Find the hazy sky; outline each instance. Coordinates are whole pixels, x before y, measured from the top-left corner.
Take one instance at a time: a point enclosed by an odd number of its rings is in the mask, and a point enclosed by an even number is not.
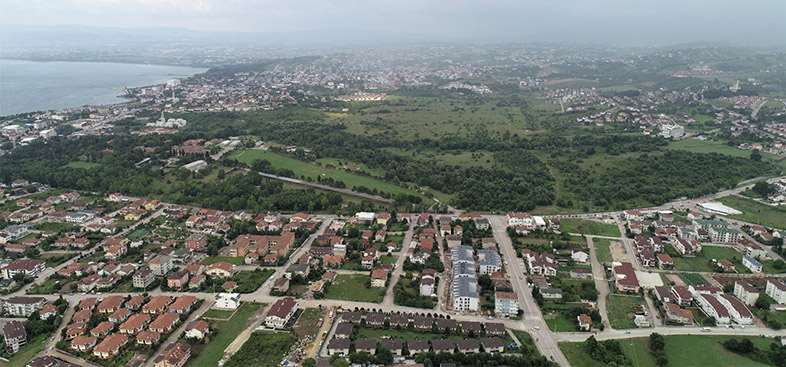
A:
[[[325,30],[362,30],[394,33],[402,39],[532,41],[564,40],[631,43],[649,43],[670,44],[695,41],[725,41],[741,43],[751,39],[770,42],[779,42],[786,37],[786,0],[475,0],[175,0],[0,0],[0,23],[55,25],[68,24],[122,27],[181,27],[199,30],[221,30],[267,32],[283,32]]]

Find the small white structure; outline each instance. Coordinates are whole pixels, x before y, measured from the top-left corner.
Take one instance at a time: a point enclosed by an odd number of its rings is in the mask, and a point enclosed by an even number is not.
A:
[[[237,309],[240,305],[240,293],[217,293],[216,300],[212,308],[221,309],[228,309],[233,310]]]
[[[197,172],[202,169],[206,167],[207,167],[207,162],[203,160],[198,160],[187,164],[182,167],[193,172]]]
[[[372,212],[359,212],[355,214],[355,216],[358,222],[371,222],[375,220],[376,216],[376,214]]]

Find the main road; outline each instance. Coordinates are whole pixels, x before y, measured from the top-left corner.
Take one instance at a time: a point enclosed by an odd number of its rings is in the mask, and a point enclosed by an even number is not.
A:
[[[562,366],[569,366],[569,363],[558,347],[557,341],[549,330],[543,318],[540,310],[527,284],[511,241],[507,233],[507,221],[505,216],[487,216],[492,226],[495,239],[506,263],[506,267],[514,290],[518,296],[519,302],[524,312],[523,316],[526,321],[513,328],[535,328],[534,335],[537,347],[545,357],[552,358]]]

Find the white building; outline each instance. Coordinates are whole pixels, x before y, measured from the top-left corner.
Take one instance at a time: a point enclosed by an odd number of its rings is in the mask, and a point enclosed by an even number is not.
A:
[[[212,308],[221,309],[229,309],[233,310],[238,308],[240,305],[240,293],[219,293],[216,297],[215,303],[213,304]]]
[[[577,263],[582,264],[583,264],[587,263],[589,259],[589,255],[585,252],[581,250],[574,250],[572,253],[572,260]]]
[[[521,225],[529,227],[534,227],[534,222],[533,218],[530,214],[526,213],[508,213],[507,215],[508,227]]]
[[[736,280],[734,287],[734,296],[738,298],[747,305],[753,305],[756,301],[760,294],[759,290],[754,287],[746,281],[742,280]]]
[[[786,304],[786,280],[779,278],[773,278],[768,280],[766,284],[765,293],[779,304]]]
[[[477,290],[477,284],[475,278],[463,277],[457,277],[459,278],[454,278],[452,286],[453,302],[453,309],[456,311],[477,311],[478,309],[479,300]]]
[[[185,165],[182,167],[188,170],[193,172],[197,172],[202,169],[206,167],[207,167],[207,162],[203,160],[199,160],[192,162]]]
[[[742,260],[743,265],[747,267],[749,269],[754,273],[761,273],[763,267],[761,263],[757,260],[751,257],[746,254],[747,255],[743,255],[743,262]]]
[[[717,202],[707,202],[698,204],[699,207],[706,211],[710,213],[724,215],[738,215],[743,213],[740,211]]]

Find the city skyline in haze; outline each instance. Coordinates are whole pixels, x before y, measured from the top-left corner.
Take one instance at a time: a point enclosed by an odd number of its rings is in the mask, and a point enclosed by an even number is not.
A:
[[[7,24],[40,26],[65,25],[130,28],[164,27],[183,28],[199,31],[227,31],[261,33],[273,35],[307,34],[331,31],[338,35],[376,37],[386,41],[511,42],[565,41],[643,46],[659,46],[698,42],[720,43],[741,46],[783,45],[786,38],[786,3],[777,0],[747,1],[679,1],[637,2],[617,0],[561,1],[515,1],[495,0],[479,3],[471,1],[326,1],[314,0],[274,1],[228,0],[7,0],[0,3],[0,23]]]

